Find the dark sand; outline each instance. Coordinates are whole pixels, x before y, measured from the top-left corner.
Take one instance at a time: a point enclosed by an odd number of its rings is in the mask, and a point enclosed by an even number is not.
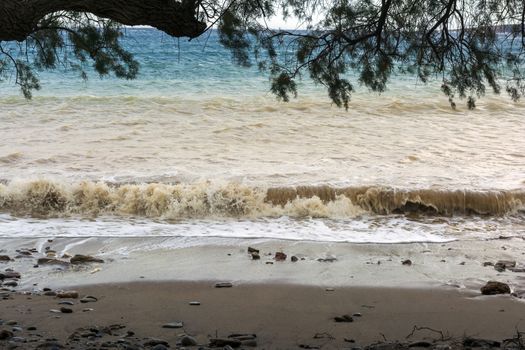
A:
[[[441,338],[439,333],[420,330],[407,339],[415,326],[432,328],[459,339],[466,336],[499,340],[514,337],[517,329],[525,330],[525,303],[511,296],[485,296],[453,290],[365,288],[335,288],[334,292],[317,287],[280,284],[235,285],[231,288],[217,289],[212,282],[179,282],[145,283],[85,286],[77,289],[81,296],[92,295],[98,298],[98,302],[83,304],[74,299],[73,314],[52,314],[49,309],[60,309],[59,299],[51,296],[13,294],[9,300],[0,300],[0,319],[5,320],[0,330],[13,328],[4,324],[6,320],[15,320],[24,330],[15,334],[30,339],[37,333],[44,338],[55,337],[65,345],[68,336],[80,327],[119,324],[127,327],[121,332],[132,331],[140,338],[153,337],[165,339],[173,349],[183,333],[194,336],[200,344],[207,345],[210,337],[225,337],[232,333],[253,333],[257,335],[258,349],[295,349],[301,345],[320,346],[324,349],[350,348],[384,340],[404,342],[427,338]],[[334,316],[362,313],[350,323],[335,323]],[[185,322],[183,329],[164,329],[163,324],[177,321]],[[30,326],[36,326],[38,330],[30,332],[25,329]],[[200,306],[188,305],[192,301],[200,301]],[[94,308],[93,312],[81,312],[85,308]],[[31,348],[30,344],[21,344],[23,348]],[[0,349],[7,343],[0,340]]]

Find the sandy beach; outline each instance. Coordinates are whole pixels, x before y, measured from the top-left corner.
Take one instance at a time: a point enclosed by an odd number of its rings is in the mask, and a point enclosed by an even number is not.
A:
[[[2,239],[2,253],[14,258],[1,264],[2,272],[17,271],[21,278],[5,278],[0,306],[1,330],[9,332],[9,339],[0,340],[0,348],[33,349],[46,344],[45,339],[54,339],[68,349],[101,348],[132,349],[153,348],[159,344],[177,349],[186,335],[196,342],[195,348],[211,346],[222,348],[230,343],[213,343],[215,338],[228,338],[235,347],[269,349],[318,348],[327,349],[358,348],[378,343],[400,342],[406,346],[422,340],[434,347],[445,344],[461,347],[466,336],[500,341],[513,338],[522,327],[525,304],[521,299],[523,275],[519,262],[524,243],[518,238],[467,242],[403,244],[334,244],[269,240],[245,241],[241,244],[187,244],[186,248],[168,249],[170,238],[129,238],[51,239]],[[482,296],[480,289],[489,279],[504,282],[511,286],[513,295]],[[102,259],[104,263],[70,264],[71,256],[83,254]],[[499,260],[518,261],[517,265],[499,271],[491,266]],[[66,291],[76,291],[76,298],[60,298],[56,295]],[[229,337],[233,334],[254,334],[241,342]],[[127,254],[117,254],[111,247],[129,247]],[[285,261],[277,261],[275,252],[288,253]],[[254,259],[247,247],[259,250],[259,259]],[[230,288],[215,288],[218,282],[232,283]],[[157,248],[144,251],[144,245]],[[84,304],[86,295],[94,297]],[[69,309],[71,313],[61,312],[61,308]]]
[[[97,302],[80,303],[78,299],[63,299],[52,296],[36,295],[15,295],[2,302],[3,329],[11,329],[4,324],[12,319],[21,330],[15,335],[24,338],[27,343],[18,344],[22,349],[41,344],[43,339],[55,338],[67,348],[83,348],[89,341],[99,344],[124,338],[132,343],[145,344],[152,338],[165,340],[173,349],[177,347],[184,335],[192,336],[200,346],[207,346],[213,338],[226,338],[233,334],[255,334],[256,347],[262,349],[289,349],[305,347],[328,349],[354,348],[378,342],[398,342],[410,343],[421,340],[447,340],[462,341],[466,336],[501,340],[514,337],[523,322],[525,303],[509,296],[480,297],[478,293],[464,293],[453,290],[375,288],[336,288],[332,291],[317,287],[280,284],[259,284],[235,285],[230,288],[214,288],[214,282],[133,283],[98,285],[75,288],[82,297],[88,295],[97,297]],[[81,334],[94,327],[104,328],[113,325],[120,325],[109,336],[80,336],[77,342],[70,336],[76,332]],[[352,315],[353,322],[335,322],[334,317]],[[73,311],[69,314],[51,312],[65,306]],[[166,324],[182,322],[181,328],[163,328]],[[74,305],[58,305],[63,301],[71,301]],[[32,326],[37,328],[32,332],[27,329]],[[189,305],[198,301],[201,305]],[[4,342],[1,346],[11,348]]]

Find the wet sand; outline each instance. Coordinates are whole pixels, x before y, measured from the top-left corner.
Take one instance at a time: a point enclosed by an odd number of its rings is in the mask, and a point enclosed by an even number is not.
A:
[[[233,333],[254,334],[258,349],[316,348],[333,349],[361,347],[380,341],[401,341],[407,344],[420,339],[438,339],[452,337],[455,342],[466,336],[499,340],[514,337],[518,330],[525,330],[525,303],[523,299],[523,240],[516,238],[481,241],[462,241],[429,244],[425,243],[378,245],[370,244],[336,244],[262,240],[241,241],[227,244],[189,245],[182,248],[172,248],[172,238],[40,238],[1,240],[3,253],[12,258],[0,264],[3,275],[12,269],[22,276],[13,280],[19,285],[9,286],[10,278],[5,279],[0,296],[0,331],[10,331],[9,340],[0,340],[0,350],[18,344],[20,349],[34,349],[46,339],[54,338],[67,349],[84,349],[96,344],[95,348],[140,349],[153,338],[160,338],[174,349],[184,333],[193,337],[199,346],[208,346],[212,338],[229,336]],[[480,287],[491,280],[508,283],[515,296],[481,296]],[[65,299],[44,295],[47,287],[54,292],[73,289],[79,291],[79,298]],[[74,254],[87,254],[104,259],[104,263],[71,264]],[[495,263],[499,260],[514,261],[517,267],[499,270],[483,262]],[[260,259],[255,260],[247,251],[250,246],[260,249]],[[275,254],[278,250],[288,253],[287,261],[276,261]],[[43,264],[40,259],[54,255],[60,263]],[[213,288],[217,281],[232,282],[232,288]],[[183,322],[182,328],[166,329],[161,326],[175,322]],[[86,294],[96,297],[97,302],[79,303]],[[354,322],[335,322],[335,318],[350,315]],[[62,307],[71,309],[72,313],[51,312]],[[409,337],[415,326],[426,328]],[[128,247],[127,251],[118,253],[115,247]],[[136,345],[126,348],[120,341]],[[412,264],[402,264],[408,258]],[[189,305],[196,300],[201,305]],[[72,305],[58,303],[71,301]]]
[[[320,346],[324,349],[349,348],[386,340],[408,342],[423,339],[441,339],[441,334],[426,330],[417,331],[409,337],[415,326],[442,331],[444,336],[458,338],[469,336],[500,340],[513,337],[518,329],[524,329],[525,303],[510,296],[482,296],[478,293],[467,293],[454,290],[370,288],[336,288],[332,291],[320,287],[283,284],[257,284],[235,285],[231,288],[215,288],[213,282],[144,282],[85,286],[78,288],[80,296],[93,295],[99,301],[84,304],[75,299],[61,299],[51,296],[14,294],[11,299],[0,301],[1,319],[14,320],[25,330],[16,334],[27,339],[40,339],[29,334],[39,334],[44,338],[56,338],[64,344],[74,331],[82,327],[118,325],[125,326],[120,333],[131,331],[144,343],[148,337],[161,338],[175,347],[182,334],[193,335],[200,345],[207,345],[210,338],[225,337],[233,333],[256,334],[258,347],[269,349],[289,349],[304,346]],[[60,308],[59,301],[72,300],[72,314],[53,313],[48,310]],[[333,317],[357,313],[362,316],[353,316],[353,322],[337,323]],[[183,328],[177,329],[162,328],[164,323],[183,321]],[[37,326],[37,331],[27,331],[28,326]],[[198,306],[189,305],[193,301],[201,302]],[[92,308],[92,311],[82,312],[83,308]],[[4,324],[1,329],[12,327]]]

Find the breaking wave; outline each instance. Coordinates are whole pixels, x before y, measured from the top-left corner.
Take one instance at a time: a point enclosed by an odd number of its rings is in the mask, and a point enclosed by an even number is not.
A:
[[[76,215],[95,217],[101,215],[123,215],[176,220],[190,218],[223,217],[255,218],[260,217],[279,217],[352,218],[366,213],[383,214],[398,214],[417,213],[429,215],[488,215],[497,216],[525,211],[525,191],[519,190],[485,191],[420,189],[414,190],[405,190],[388,187],[369,186],[357,187],[306,186],[274,188],[252,187],[236,183],[217,184],[209,182],[202,182],[191,184],[165,184],[161,183],[139,184],[115,184],[85,181],[74,184],[40,180],[0,184],[0,210],[16,215],[46,216],[50,217]]]

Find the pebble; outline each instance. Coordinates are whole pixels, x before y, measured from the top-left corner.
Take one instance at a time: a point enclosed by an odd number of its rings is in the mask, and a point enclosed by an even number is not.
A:
[[[274,257],[276,261],[285,261],[287,257],[288,256],[284,253],[282,252],[276,252]]]
[[[56,309],[50,309],[49,312],[54,313],[61,313],[61,311]]]
[[[480,289],[482,294],[485,295],[508,294],[512,293],[511,292],[509,285],[505,283],[494,281],[488,281],[487,284]]]
[[[255,253],[259,254],[260,252],[259,250],[251,247],[248,247],[248,253]]]
[[[9,261],[11,260],[9,256],[5,255],[0,255],[0,262],[4,262]]]
[[[499,260],[494,265],[494,269],[498,271],[498,272],[502,272],[506,270],[508,268],[513,268],[516,266],[516,262],[514,261],[503,260]]]
[[[162,344],[158,344],[151,349],[153,350],[169,350],[169,348]]]
[[[334,321],[338,323],[345,323],[352,322],[354,321],[352,317],[348,315],[344,315],[342,316],[338,316],[334,317]]]
[[[190,336],[185,336],[181,338],[180,343],[183,346],[195,346],[198,344],[195,338],[194,338]]]
[[[252,253],[251,254],[252,260],[260,260],[260,256],[259,253],[254,252]]]
[[[69,308],[63,307],[61,307],[60,310],[61,313],[73,313],[73,310]]]
[[[15,332],[22,332],[23,330],[23,328],[22,327],[14,326],[13,328],[12,326],[12,331]]]
[[[92,308],[85,308],[81,310],[83,311],[81,312],[87,312],[94,311],[94,309]]]
[[[332,292],[336,290],[333,288],[326,288],[325,291]]]
[[[70,260],[71,264],[77,264],[96,263],[104,263],[104,260],[87,255],[83,255],[77,254],[78,255],[74,255]]]
[[[171,323],[167,323],[162,325],[162,328],[168,328],[173,329],[182,328],[183,326],[183,322],[173,322]]]
[[[92,296],[86,296],[80,300],[81,303],[85,303],[96,302],[99,300],[96,297]]]
[[[292,256],[291,259],[292,262],[297,262],[299,260],[298,257],[294,256]]]
[[[351,315],[354,317],[362,317],[362,314],[360,313],[355,313]]]
[[[0,340],[5,340],[10,338],[13,337],[13,333],[9,331],[5,330],[0,330]]]
[[[75,303],[71,301],[61,301],[57,304],[62,305],[74,305]]]
[[[55,340],[48,340],[38,346],[38,349],[41,350],[58,350],[65,349],[65,347],[61,344]]]
[[[37,327],[33,326],[31,326],[26,329],[29,331],[33,331],[37,330]]]
[[[69,262],[47,257],[48,258],[39,258],[37,261],[37,265],[52,265],[69,266],[70,264]]]
[[[17,321],[13,320],[9,320],[5,322],[5,325],[17,325],[18,323]]]
[[[410,348],[430,348],[432,345],[432,343],[425,341],[419,341],[411,343],[407,346]]]
[[[18,283],[15,281],[6,281],[8,282],[4,282],[3,285],[3,286],[10,287],[14,287],[18,286]]]
[[[0,280],[7,279],[20,279],[21,277],[20,273],[13,271],[10,269],[6,269],[6,271],[1,273],[0,274]]]
[[[402,265],[409,266],[413,265],[412,264],[412,261],[409,259],[405,259],[407,260],[402,261]]]
[[[76,299],[79,297],[79,293],[76,291],[63,291],[65,292],[60,292],[55,295],[59,298]]]
[[[233,286],[232,283],[228,282],[220,282],[215,284],[215,288],[231,288]]]
[[[192,301],[188,303],[190,304],[188,305],[194,306],[198,306],[202,304],[198,301]]]
[[[251,340],[255,339],[257,337],[256,334],[232,334],[227,337],[229,338],[233,338],[240,341]]]
[[[19,343],[25,343],[27,342],[25,338],[21,337],[13,337],[9,340],[12,342]]]
[[[145,347],[146,346],[151,346],[151,347],[159,345],[169,346],[169,343],[166,341],[162,339],[152,338],[148,339],[144,342]]]

